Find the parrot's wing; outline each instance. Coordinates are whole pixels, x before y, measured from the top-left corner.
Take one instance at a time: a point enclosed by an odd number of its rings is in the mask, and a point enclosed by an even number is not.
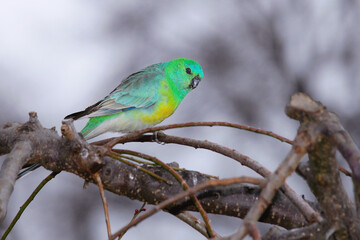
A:
[[[147,108],[153,105],[158,101],[159,97],[159,89],[161,80],[164,79],[164,74],[163,70],[155,66],[151,66],[139,72],[133,74],[128,77],[115,89],[106,97],[101,101],[91,107],[86,115],[88,117],[92,117],[108,115],[125,111],[130,110],[136,108]]]

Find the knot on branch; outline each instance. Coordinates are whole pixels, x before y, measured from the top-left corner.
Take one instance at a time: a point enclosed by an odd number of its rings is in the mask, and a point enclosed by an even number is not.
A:
[[[75,133],[75,128],[73,122],[74,121],[70,119],[68,120],[64,120],[62,121],[61,132],[62,134],[65,138],[66,139],[70,141],[74,139],[76,132]]]
[[[43,128],[38,119],[37,114],[36,112],[29,112],[29,121],[19,126],[18,129],[17,128],[19,134],[27,133],[32,132],[33,132],[37,129],[41,129]]]
[[[73,159],[79,170],[83,169],[82,170],[89,173],[90,175],[100,170],[104,164],[101,158],[102,152],[101,147],[92,146],[85,140],[81,134],[77,133],[72,119],[62,120],[61,132],[65,140],[65,144],[69,145],[73,153]]]
[[[35,112],[29,112],[29,122],[34,123],[38,121],[37,113]]]

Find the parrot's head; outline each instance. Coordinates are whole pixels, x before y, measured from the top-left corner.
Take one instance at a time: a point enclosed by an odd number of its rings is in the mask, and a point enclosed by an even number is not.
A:
[[[180,92],[186,95],[189,92],[193,89],[196,88],[203,77],[203,72],[201,66],[196,61],[189,59],[181,58],[179,59],[175,59],[169,62],[165,70],[165,74],[168,79],[172,80],[174,84]]]

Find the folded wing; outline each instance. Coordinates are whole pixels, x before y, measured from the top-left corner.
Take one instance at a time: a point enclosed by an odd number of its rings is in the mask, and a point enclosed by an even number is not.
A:
[[[69,115],[64,118],[71,118],[75,120],[84,117],[92,117],[108,115],[130,110],[136,108],[149,108],[157,102],[159,98],[158,90],[162,79],[164,79],[164,72],[162,66],[157,64],[146,68],[129,76],[121,82],[121,84],[102,100],[82,111]]]

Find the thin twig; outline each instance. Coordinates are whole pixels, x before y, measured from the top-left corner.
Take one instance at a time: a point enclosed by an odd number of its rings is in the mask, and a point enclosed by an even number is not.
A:
[[[108,206],[105,196],[104,191],[103,185],[99,174],[97,171],[94,175],[96,181],[99,188],[99,190],[101,197],[104,209],[106,225],[107,227],[108,238],[110,239],[111,237],[111,229],[109,217]]]
[[[156,174],[138,165],[132,163],[124,159],[118,154],[116,152],[112,151],[113,152],[108,152],[107,155],[120,161],[128,165],[140,170],[141,171],[146,173],[160,181],[162,181],[168,184],[169,184],[168,180],[167,180]]]
[[[147,161],[140,160],[134,157],[130,156],[122,155],[121,157],[125,159],[127,159],[131,161],[133,161],[140,164],[147,165],[152,165],[152,166],[156,165],[155,163]],[[117,152],[117,149],[112,149],[113,152]]]
[[[261,240],[260,233],[256,225],[256,223],[252,222],[245,222],[244,225],[245,223],[247,230],[248,228],[249,234],[252,238],[254,240]]]
[[[206,229],[205,223],[203,222],[187,211],[175,215],[177,216],[176,217],[183,221],[203,235],[204,237],[209,238],[209,236]],[[219,234],[215,234],[218,236],[219,238]]]
[[[344,168],[342,166],[338,165],[338,170],[344,174],[349,177],[352,177],[352,173]]]
[[[118,153],[127,154],[137,156],[147,160],[152,161],[157,164],[159,165],[166,170],[181,184],[184,189],[185,190],[191,189],[190,188],[186,181],[181,177],[182,176],[178,173],[171,167],[155,157],[149,155],[134,151],[128,150],[120,150],[119,148]],[[214,237],[213,229],[212,228],[210,224],[210,221],[208,217],[206,212],[198,199],[194,194],[190,194],[190,196],[194,202],[194,203],[202,217],[206,225],[206,228],[210,236],[210,237]]]
[[[130,160],[141,164],[148,165],[156,165],[156,164],[152,162],[144,161],[134,158],[136,157],[125,156],[127,155],[122,155],[121,158]],[[212,175],[203,173],[201,174],[211,179],[219,179],[219,177],[217,176]],[[178,172],[185,171],[187,170],[183,168],[171,167],[176,171],[180,171]],[[121,151],[121,149],[112,149],[113,152],[117,152]]]
[[[257,185],[261,185],[265,183],[265,180],[263,179],[248,177],[239,177],[235,178],[216,180],[210,180],[195,186],[186,191],[180,193],[162,202],[151,209],[131,222],[115,233],[111,236],[111,240],[114,239],[125,231],[134,226],[145,219],[151,216],[157,212],[171,204],[176,202],[190,195],[190,194],[194,194],[208,187],[215,186],[227,186],[232,184],[245,183],[253,184]]]
[[[146,204],[146,202],[144,202],[141,207],[140,209],[136,209],[134,212],[134,214],[130,222],[134,220],[141,212],[147,210],[144,208]],[[125,235],[127,231],[123,232],[118,238],[118,240],[119,240]]]
[[[1,238],[1,240],[5,240],[6,238],[13,228],[23,213],[24,211],[35,197],[44,186],[60,172],[53,172],[45,178],[36,188],[26,201],[20,208],[18,212],[3,235]]]
[[[224,122],[186,122],[188,123],[173,124],[148,128],[141,130],[116,138],[111,138],[92,143],[98,145],[107,144],[107,147],[111,148],[118,143],[129,141],[137,138],[145,133],[154,132],[172,129],[178,128],[191,127],[207,126],[211,127],[214,126],[218,126],[229,127],[244,130],[261,134],[272,137],[281,141],[291,144],[293,143],[291,140],[274,133],[270,131],[263,130],[258,128],[248,126],[239,124]]]

